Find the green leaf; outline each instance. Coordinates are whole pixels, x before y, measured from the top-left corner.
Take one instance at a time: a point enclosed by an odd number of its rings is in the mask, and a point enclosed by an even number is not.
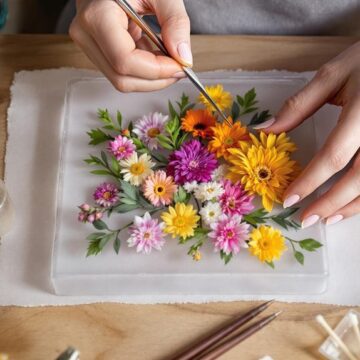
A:
[[[173,106],[171,102],[169,101],[168,100],[168,105],[170,117],[173,118],[177,116],[178,116],[178,115]]]
[[[265,261],[265,263],[273,269],[275,269],[275,266],[273,261]]]
[[[234,121],[239,117],[240,112],[240,108],[237,102],[235,100],[232,105],[231,112],[231,116]]]
[[[124,197],[120,198],[120,201],[122,204],[135,205],[137,204],[137,201],[127,197]]]
[[[220,256],[222,260],[224,260],[225,265],[229,263],[233,256],[233,254],[232,253],[228,254],[227,254],[221,250],[220,252]]]
[[[112,156],[111,161],[111,169],[115,174],[119,175],[120,171],[120,167],[119,163],[114,156],[113,158]]]
[[[302,265],[304,264],[304,257],[303,253],[299,251],[295,251],[294,254],[295,259]]]
[[[270,115],[269,110],[266,110],[259,113],[255,113],[251,120],[250,119],[249,125],[253,126],[256,125],[260,124],[264,122],[271,117],[271,113]]]
[[[90,233],[92,234],[88,235],[86,239],[89,240],[95,240],[101,238],[105,235],[107,234],[104,232],[96,232],[94,233]]]
[[[113,122],[111,118],[107,109],[98,109],[98,116],[99,120],[106,124],[113,124]]]
[[[190,134],[185,132],[178,140],[176,145],[176,149],[180,148],[180,147],[185,141],[189,135]]]
[[[240,111],[238,116],[244,115],[254,111],[257,110],[256,104],[257,104],[255,88],[251,88],[242,98],[239,94],[236,98],[238,103],[240,107]]]
[[[100,240],[99,245],[98,245],[101,250],[105,247],[108,242],[114,238],[115,234],[116,233],[111,233],[106,235]]]
[[[108,228],[108,227],[104,221],[100,220],[97,220],[92,223],[95,228],[99,230],[109,229]]]
[[[179,186],[177,191],[174,195],[174,202],[177,203],[187,203],[190,197],[190,193],[189,195],[182,186]]]
[[[101,151],[101,157],[105,165],[108,166],[108,161],[106,153],[103,151]]]
[[[89,173],[91,173],[97,175],[112,175],[110,171],[106,170],[94,170]]]
[[[127,204],[121,204],[114,207],[113,211],[114,211],[118,213],[124,213],[129,212],[138,208],[139,207],[138,204],[133,205]]]
[[[100,165],[102,166],[103,164],[101,160],[97,157],[96,156],[90,155],[90,158],[86,159],[84,159],[84,163],[85,162],[90,165]]]
[[[319,248],[323,246],[322,244],[314,239],[310,238],[306,239],[299,241],[299,244],[301,248],[307,251],[312,252]]]
[[[89,143],[91,145],[97,145],[104,142],[109,140],[113,140],[113,137],[107,134],[100,129],[98,127],[97,129],[93,129],[87,133],[89,136],[91,140]]]
[[[169,143],[162,140],[158,138],[159,143],[163,148],[171,151],[173,150],[173,146],[169,144]]]
[[[161,153],[156,151],[152,151],[152,153],[151,153],[155,159],[162,163],[167,164],[168,162],[168,158]]]
[[[171,138],[170,140],[167,136],[166,136],[162,134],[158,134],[160,135],[157,135],[157,139],[160,141],[165,142],[171,144],[172,144]]]
[[[119,238],[118,235],[117,235],[113,243],[113,248],[116,253],[117,254],[118,254],[120,249],[121,243]]]
[[[277,217],[283,218],[287,218],[289,217],[299,210],[301,208],[297,207],[291,207],[293,208],[288,208],[284,210],[280,213],[275,216]]]
[[[121,130],[122,127],[122,115],[120,111],[117,111],[117,121]]]
[[[99,239],[93,239],[95,240],[91,240],[88,245],[86,257],[98,255],[101,251],[102,250],[99,245],[101,240]]]
[[[123,180],[120,180],[121,188],[123,192],[126,196],[127,197],[136,201],[138,198],[139,191],[136,187],[132,185],[128,182]]]

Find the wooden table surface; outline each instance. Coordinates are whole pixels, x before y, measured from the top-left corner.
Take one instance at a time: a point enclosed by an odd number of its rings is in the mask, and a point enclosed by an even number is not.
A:
[[[238,314],[257,304],[256,302],[232,302],[228,303],[161,305],[129,305],[108,303],[76,306],[23,308],[9,306],[0,308],[0,350],[9,354],[11,359],[38,360],[53,359],[70,344],[77,347],[85,360],[100,359],[109,360],[120,359],[129,360],[166,359],[172,354]],[[243,36],[194,36],[192,40],[196,70],[229,69],[242,68],[248,70],[285,69],[295,71],[315,70],[325,62],[359,39],[343,37],[265,37]],[[285,311],[276,322],[223,356],[223,359],[257,359],[269,353],[275,360],[288,359],[320,359],[316,349],[325,337],[314,321],[315,314],[324,314],[332,326],[349,310],[345,307],[313,304],[289,304],[277,302],[271,309]],[[91,69],[91,64],[66,36],[48,35],[1,35],[0,40],[0,176],[3,176],[6,135],[6,112],[9,102],[9,88],[15,71],[26,69],[38,69],[68,66]]]

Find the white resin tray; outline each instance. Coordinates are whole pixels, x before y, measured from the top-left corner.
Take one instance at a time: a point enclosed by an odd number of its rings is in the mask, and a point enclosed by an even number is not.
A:
[[[142,115],[152,111],[167,112],[167,100],[178,100],[183,92],[195,100],[199,94],[189,81],[183,80],[169,88],[158,92],[122,94],[113,89],[106,79],[100,78],[73,81],[68,88],[63,122],[61,160],[57,198],[56,234],[54,240],[51,278],[55,293],[63,295],[106,295],[141,296],[164,298],[178,294],[187,298],[214,295],[227,296],[262,294],[312,294],[325,292],[328,272],[324,231],[321,224],[299,231],[284,231],[285,235],[297,239],[312,237],[320,241],[325,245],[316,252],[306,254],[304,267],[294,260],[290,247],[274,270],[245,251],[236,256],[225,266],[209,244],[202,249],[203,259],[195,263],[186,253],[190,245],[178,245],[175,240],[169,239],[162,251],[144,255],[138,254],[123,241],[119,254],[115,254],[110,243],[99,256],[86,258],[87,235],[94,230],[92,226],[77,222],[77,206],[85,201],[91,202],[91,197],[94,187],[106,178],[89,174],[90,167],[82,161],[90,154],[99,153],[99,147],[89,147],[86,132],[99,125],[96,114],[98,108],[107,108],[113,116],[119,109],[126,121],[135,120]],[[220,83],[233,94],[242,94],[255,86],[261,109],[269,109],[274,115],[286,98],[304,86],[307,80],[299,75],[285,77],[277,74],[266,76],[257,73],[252,76],[229,72],[218,72],[200,75],[205,85]],[[304,166],[316,152],[316,137],[313,120],[311,119],[289,134],[301,150],[297,152],[297,158]],[[134,213],[113,217],[117,227],[132,220]],[[300,205],[304,206],[310,201],[311,197]],[[125,230],[122,239],[126,239],[127,235]]]

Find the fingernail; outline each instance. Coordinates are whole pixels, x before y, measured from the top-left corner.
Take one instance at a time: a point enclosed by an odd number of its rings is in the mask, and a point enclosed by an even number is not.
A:
[[[189,65],[192,65],[193,63],[193,59],[191,50],[189,45],[187,42],[183,42],[179,44],[177,48],[178,52],[179,55],[182,60]]]
[[[283,203],[283,207],[284,209],[290,207],[295,204],[300,200],[300,196],[296,194],[295,194],[286,198]]]
[[[274,117],[260,124],[253,126],[253,129],[257,130],[260,129],[264,129],[269,127],[277,120]]]
[[[175,78],[185,78],[186,76],[186,74],[182,71],[178,71],[180,72],[176,72],[173,76]]]
[[[336,214],[338,215],[334,215],[326,219],[326,225],[332,225],[340,221],[344,218],[344,216],[340,214]]]
[[[320,218],[318,215],[311,215],[303,220],[301,225],[303,229],[311,226],[315,224]]]

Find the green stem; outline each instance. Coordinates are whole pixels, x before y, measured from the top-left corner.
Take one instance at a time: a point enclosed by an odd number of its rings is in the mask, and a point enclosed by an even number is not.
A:
[[[198,211],[199,214],[200,212],[200,205],[198,201],[195,196],[192,197],[194,198]],[[199,223],[201,228],[203,227],[202,224],[202,220],[200,215],[200,219]]]

